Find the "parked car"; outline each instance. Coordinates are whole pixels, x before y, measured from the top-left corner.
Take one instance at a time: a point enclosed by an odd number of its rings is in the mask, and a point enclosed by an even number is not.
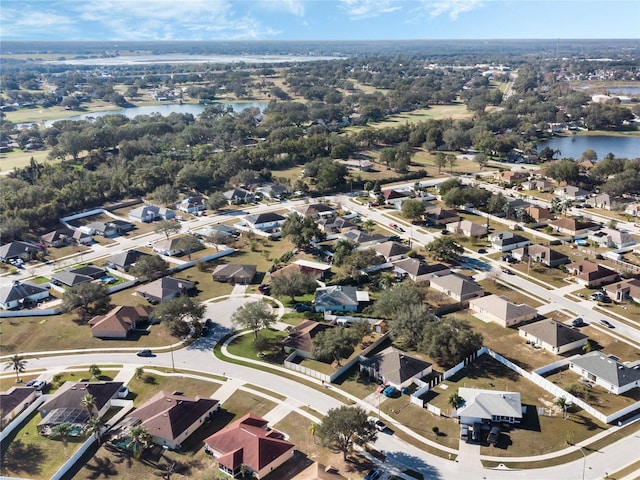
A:
[[[26,385],[26,387],[32,387],[36,389],[38,391],[42,391],[45,386],[46,386],[46,382],[42,380],[38,380],[37,379],[29,381]]]
[[[368,417],[368,420],[372,423],[373,423],[376,429],[381,432],[385,431],[387,427],[385,423],[379,419],[374,417]]]
[[[265,295],[268,295],[270,292],[270,285],[266,284],[261,284],[260,286],[259,284],[258,291],[261,293]]]
[[[201,330],[201,336],[204,337],[208,336],[210,329],[208,325],[203,325],[202,329]]]
[[[303,303],[296,303],[294,307],[295,311],[299,313],[302,312],[311,311],[311,307]]]
[[[137,352],[136,355],[140,357],[149,357],[153,356],[153,354],[151,350],[149,349],[144,349]]]
[[[470,426],[462,424],[460,428],[460,438],[465,441],[467,441],[469,437],[469,427]]]
[[[502,268],[501,271],[506,274],[510,275],[514,275],[514,273],[510,270],[506,268]]]
[[[491,429],[487,439],[488,443],[492,444],[496,443],[499,437],[500,433],[500,428],[496,426],[495,426],[491,428]]]
[[[392,386],[388,386],[382,391],[383,395],[390,398],[394,398],[398,397],[402,394],[401,393],[396,387]]]
[[[480,442],[482,437],[482,424],[480,423],[474,423],[472,431],[472,440],[475,442]]]
[[[476,251],[480,254],[486,254],[487,252],[487,250],[483,248],[480,248]]]
[[[571,325],[575,327],[580,327],[585,325],[585,323],[583,319],[579,317],[578,317],[571,322]]]
[[[616,327],[608,321],[604,319],[601,319],[600,322],[602,325],[608,328],[613,329]]]

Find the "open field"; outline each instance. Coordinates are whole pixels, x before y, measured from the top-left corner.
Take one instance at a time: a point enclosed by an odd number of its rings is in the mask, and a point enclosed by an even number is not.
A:
[[[75,110],[68,110],[61,106],[54,106],[46,108],[20,109],[16,111],[6,112],[6,119],[13,123],[35,123],[39,124],[44,121],[75,116],[87,113],[114,110],[118,110],[122,108],[113,104],[99,100],[89,102],[86,107]]]
[[[53,163],[59,162],[59,160],[49,160],[48,157],[49,150],[44,150],[28,151],[14,150],[13,152],[0,154],[0,172],[12,171],[15,168],[21,168],[29,166],[32,158],[37,162],[41,164],[46,162]]]
[[[469,111],[463,103],[448,105],[435,105],[426,109],[420,109],[410,112],[406,112],[394,115],[390,115],[386,120],[379,122],[372,122],[369,126],[377,128],[393,127],[409,123],[416,123],[430,119],[444,119],[448,118],[455,119],[468,119],[473,117],[473,112]]]
[[[492,280],[487,279],[477,282],[487,293],[505,297],[514,304],[526,304],[535,308],[543,305],[543,303],[539,301],[534,297],[517,290],[512,289],[509,285],[504,284],[499,281],[495,282]]]

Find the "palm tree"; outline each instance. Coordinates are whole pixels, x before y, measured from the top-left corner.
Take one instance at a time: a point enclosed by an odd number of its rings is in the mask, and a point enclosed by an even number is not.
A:
[[[50,438],[55,439],[61,439],[63,443],[65,458],[68,457],[67,450],[68,439],[69,439],[72,429],[71,424],[67,423],[62,423],[54,426],[51,430]]]
[[[102,430],[105,427],[106,423],[103,417],[96,417],[90,419],[88,423],[85,431],[90,435],[94,435],[98,442],[99,446],[101,442],[101,438]]]
[[[54,374],[52,378],[52,383],[56,385],[59,385],[63,377],[63,375],[61,372],[57,372],[59,373]]]
[[[308,432],[312,435],[314,443],[315,444],[316,443],[315,439],[317,432],[318,426],[315,422],[311,422],[308,428]]]
[[[95,378],[98,379],[98,378],[101,374],[102,373],[100,368],[95,364],[91,364],[89,368],[89,372],[91,376],[91,378]]]
[[[131,439],[127,446],[127,447],[132,449],[135,458],[139,458],[144,450],[151,442],[152,437],[149,433],[146,428],[140,425],[138,425],[131,428],[129,432]]]
[[[15,354],[7,360],[5,366],[5,370],[12,369],[16,372],[16,383],[20,383],[20,379],[19,374],[25,371],[27,361],[21,355]]]
[[[449,397],[448,401],[451,407],[455,409],[457,409],[461,402],[462,402],[462,398],[459,396],[457,392],[453,392]]]
[[[368,232],[372,231],[375,227],[376,223],[372,219],[368,219],[362,223],[362,228],[366,230]]]
[[[563,409],[563,419],[566,419],[567,403],[567,399],[564,397],[558,397],[555,402],[556,403],[554,404]]]
[[[388,272],[385,272],[381,275],[380,280],[380,284],[384,289],[391,287],[395,279],[394,275]]]
[[[135,373],[134,375],[136,379],[140,380],[143,378],[144,374],[144,368],[142,367],[138,367],[135,369]]]
[[[80,404],[81,402],[81,407],[89,412],[90,418],[93,418],[94,409],[96,408],[96,400],[94,396],[90,394],[87,394],[82,397]]]

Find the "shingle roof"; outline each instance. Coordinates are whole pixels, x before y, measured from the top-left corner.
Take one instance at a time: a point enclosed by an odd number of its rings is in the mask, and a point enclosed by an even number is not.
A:
[[[387,258],[394,256],[403,255],[407,253],[412,249],[398,242],[392,241],[388,241],[377,245],[376,244],[373,248],[377,253]]]
[[[562,253],[552,249],[546,246],[535,244],[534,245],[530,245],[513,250],[513,254],[518,255],[525,256],[529,256],[543,258],[548,261],[566,260],[569,261],[569,257]]]
[[[490,419],[495,416],[502,417],[522,418],[521,401],[519,392],[508,392],[460,387],[457,394],[465,401],[464,405],[457,410],[458,416],[462,416],[475,418]]]
[[[524,315],[535,313],[536,309],[525,304],[517,305],[511,302],[505,297],[494,295],[490,295],[472,300],[470,300],[470,304],[473,304],[505,321],[520,317]]]
[[[233,277],[246,279],[247,278],[253,279],[256,274],[257,270],[257,265],[239,264],[226,264],[224,265],[218,265],[213,272],[213,277]]]
[[[335,327],[335,326],[317,322],[317,321],[306,319],[296,326],[293,333],[283,342],[284,345],[290,348],[307,352],[311,352],[313,347],[312,340],[318,333]]]
[[[430,273],[429,265],[424,262],[414,258],[404,258],[393,262],[394,267],[405,272],[410,275],[414,276],[418,276]],[[443,270],[449,268],[445,266],[438,264]]]
[[[430,363],[416,357],[411,356],[393,347],[389,347],[379,353],[362,362],[362,366],[373,367],[387,380],[394,384],[399,385],[412,378],[432,365]]]
[[[463,296],[469,294],[485,291],[481,287],[472,280],[455,274],[450,274],[431,279],[431,284],[434,284],[459,296]]]
[[[315,293],[315,306],[329,307],[336,306],[358,305],[357,290],[355,287],[349,286],[330,286],[323,288],[318,288]]]
[[[251,215],[244,217],[247,222],[255,225],[258,224],[269,223],[273,222],[284,221],[285,217],[279,214],[272,212],[268,212],[264,213]]]
[[[155,298],[160,299],[180,293],[181,294],[194,288],[195,284],[189,281],[168,276],[154,281],[146,285],[137,288],[136,292]]]
[[[363,243],[386,240],[388,237],[378,234],[369,234],[365,232],[355,229],[347,231],[343,235],[343,237],[354,242],[358,244]]]
[[[36,294],[44,292],[48,289],[26,282],[14,282],[13,284],[0,287],[0,303],[8,303],[12,301],[21,300]]]
[[[529,241],[528,239],[512,232],[508,231],[501,231],[490,235],[489,239],[491,242],[501,246],[504,246],[516,244],[523,242]]]
[[[318,203],[308,204],[299,206],[294,208],[295,211],[304,215],[310,215],[315,216],[324,213],[331,213],[336,212],[334,208],[324,204]]]
[[[216,406],[219,402],[211,398],[187,397],[181,395],[160,391],[128,416],[138,419],[152,436],[173,441]]]
[[[76,273],[69,271],[62,271],[56,273],[52,275],[52,279],[71,287],[79,284],[93,281],[93,278],[89,276]]]
[[[588,229],[599,229],[600,225],[589,221],[585,222],[572,218],[559,218],[548,223],[550,225],[572,231],[578,231]]]
[[[28,251],[35,252],[41,250],[37,246],[33,244],[28,242],[18,241],[13,241],[13,242],[0,246],[0,259],[9,259],[16,258]]]
[[[13,387],[6,392],[0,392],[0,418],[12,411],[21,404],[37,390],[33,387]]]
[[[147,306],[117,306],[111,310],[106,314],[93,317],[88,323],[91,327],[92,332],[100,333],[101,332],[111,332],[116,331],[127,332],[132,329],[136,322],[142,318],[148,318],[153,309]]]
[[[640,368],[637,367],[633,368],[627,366],[615,360],[600,352],[591,352],[571,360],[573,364],[587,371],[613,385],[621,387],[640,380]]]
[[[148,254],[140,251],[133,249],[135,250],[130,250],[116,254],[108,258],[108,262],[116,266],[121,267],[126,267],[130,266],[138,261],[140,257],[145,256],[151,256]]]
[[[121,382],[67,382],[46,402],[38,410],[50,412],[55,409],[74,408],[81,408],[81,399],[88,394],[94,396],[96,409],[101,410],[109,400],[115,397],[119,389],[124,384]]]
[[[63,238],[67,238],[82,239],[91,238],[91,236],[85,233],[78,230],[74,230],[70,228],[61,228],[50,232],[40,237],[42,241],[48,243],[52,243],[57,241]]]
[[[589,338],[578,331],[552,319],[545,319],[519,328],[519,329],[526,332],[530,335],[554,347],[560,347],[582,340]]]

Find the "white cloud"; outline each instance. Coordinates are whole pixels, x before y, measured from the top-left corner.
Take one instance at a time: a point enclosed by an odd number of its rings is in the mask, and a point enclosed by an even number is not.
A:
[[[55,12],[45,11],[34,11],[22,5],[18,4],[18,8],[14,8],[6,3],[1,6],[2,20],[2,36],[18,39],[21,38],[33,38],[37,37],[41,34],[45,34],[49,35],[53,33],[63,34],[67,34],[71,31],[74,24],[73,20],[64,15]]]
[[[260,8],[264,10],[289,13],[302,18],[305,14],[305,8],[304,1],[300,0],[257,0],[256,4]]]
[[[402,9],[398,1],[394,0],[340,0],[340,7],[347,12],[348,16],[354,19],[361,19],[375,17],[396,11]]]
[[[436,17],[442,15],[448,15],[452,20],[456,20],[460,14],[472,11],[483,6],[483,0],[421,0],[422,4],[426,7],[432,17]]]

